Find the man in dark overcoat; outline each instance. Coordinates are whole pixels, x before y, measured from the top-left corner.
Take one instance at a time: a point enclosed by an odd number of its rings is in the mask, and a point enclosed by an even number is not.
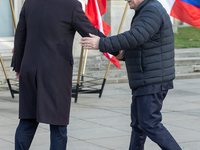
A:
[[[118,53],[117,58],[125,60],[129,82],[130,87],[132,91],[131,117],[132,123],[131,121],[132,132],[129,150],[144,150],[144,144],[147,136],[159,146],[163,150],[182,150],[169,132],[163,125],[161,122],[162,118],[161,111],[163,101],[167,94],[168,90],[173,88],[173,79],[175,78],[174,55],[174,38],[170,18],[163,6],[156,0],[126,0],[129,4],[130,8],[135,10],[135,14],[132,20],[130,30],[118,35],[109,37],[101,38],[97,36],[91,35],[91,38],[87,37],[82,39],[82,45],[88,49],[98,49],[102,52]]]
[[[15,48],[14,55],[14,69],[19,80],[19,116],[20,122],[15,134],[15,150],[28,150],[30,146],[39,122],[40,123],[45,123],[50,124],[51,138],[51,143],[50,150],[65,150],[67,141],[67,131],[66,127],[69,122],[72,85],[72,73],[73,63],[72,48],[74,36],[76,31],[83,37],[88,36],[90,32],[96,35],[104,36],[100,31],[96,29],[89,21],[82,10],[81,3],[76,0],[26,0],[21,10],[20,17],[15,36],[14,47]]]

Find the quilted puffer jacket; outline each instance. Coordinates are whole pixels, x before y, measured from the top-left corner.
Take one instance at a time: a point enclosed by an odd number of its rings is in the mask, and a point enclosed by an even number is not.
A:
[[[101,52],[107,52],[114,53],[120,50],[125,50],[125,61],[127,69],[129,84],[131,89],[135,89],[142,86],[167,82],[171,81],[175,78],[174,55],[174,38],[170,18],[166,11],[160,3],[156,0],[144,0],[138,7],[135,11],[135,14],[132,20],[130,30],[118,35],[104,38],[100,38],[99,48]]]

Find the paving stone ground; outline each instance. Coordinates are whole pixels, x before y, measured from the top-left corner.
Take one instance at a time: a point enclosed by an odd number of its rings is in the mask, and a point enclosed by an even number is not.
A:
[[[70,123],[68,127],[68,141],[67,150],[128,150],[131,130],[130,125],[130,117],[131,91],[129,88],[128,83],[121,83],[117,84],[106,84],[102,97],[99,99],[97,94],[79,94],[78,102],[76,104],[72,98]],[[162,111],[163,117],[163,123],[171,133],[180,145],[183,150],[200,150],[200,78],[196,79],[174,80],[174,89],[169,91],[164,103]],[[8,90],[3,87],[0,92],[0,150],[14,150],[14,134],[19,121],[18,118],[18,95],[13,99],[12,99]],[[40,124],[32,144],[30,150],[48,150],[50,142],[49,134],[49,126],[45,124]],[[147,139],[145,146],[145,150],[161,150],[158,146],[149,139]]]

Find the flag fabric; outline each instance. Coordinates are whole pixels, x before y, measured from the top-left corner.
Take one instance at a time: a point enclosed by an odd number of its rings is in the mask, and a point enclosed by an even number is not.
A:
[[[158,0],[165,8],[170,16],[171,16],[189,24],[195,27],[200,28],[200,0]]]
[[[107,36],[109,33],[111,29],[111,27],[102,20],[101,17],[106,11],[106,8],[107,0],[88,0],[87,6],[86,4],[85,7],[85,13],[88,18],[93,25],[103,33]],[[114,65],[120,69],[121,69],[121,67],[119,62],[120,61],[116,59],[116,57],[108,53],[103,53]]]
[[[106,11],[106,4],[107,0],[88,0],[88,2],[86,6],[85,7],[85,13],[88,18],[93,25],[107,36],[109,34],[111,27],[102,20],[101,17]]]
[[[121,67],[118,59],[115,59],[117,58],[109,53],[102,53],[117,67],[117,68],[121,69]]]

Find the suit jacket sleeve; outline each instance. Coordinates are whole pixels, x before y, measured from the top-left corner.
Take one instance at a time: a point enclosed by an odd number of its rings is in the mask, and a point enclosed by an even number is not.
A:
[[[26,28],[25,11],[25,7],[23,6],[21,11],[19,20],[16,31],[15,35],[14,44],[14,66],[13,70],[15,70],[15,72],[20,72],[21,63],[22,61],[25,47],[26,39],[26,35],[27,31]]]
[[[72,23],[75,30],[78,31],[79,34],[83,37],[88,37],[89,35],[89,33],[91,33],[98,36],[103,37],[105,37],[105,35],[93,26],[86,16],[82,9],[82,6],[80,2],[77,2],[77,3],[72,14]]]

